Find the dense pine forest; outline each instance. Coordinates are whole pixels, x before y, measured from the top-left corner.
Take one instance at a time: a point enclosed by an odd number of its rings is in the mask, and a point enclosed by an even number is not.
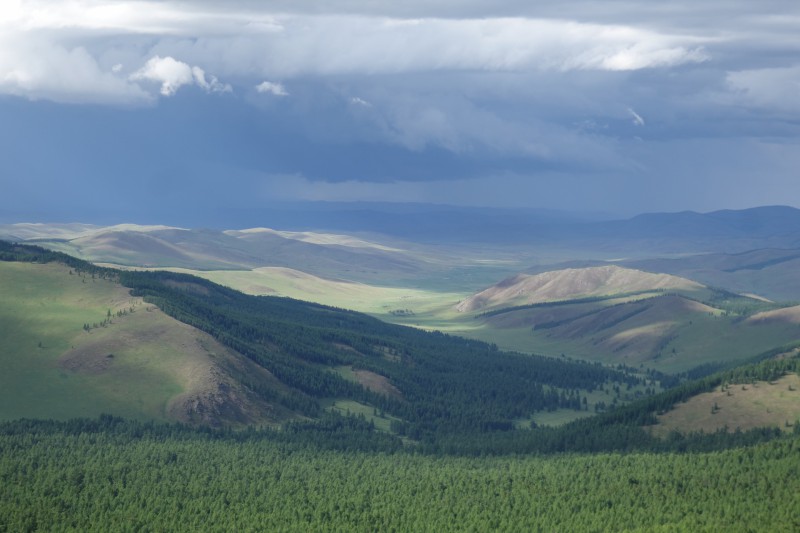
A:
[[[287,387],[274,389],[246,383],[257,394],[298,414],[278,427],[235,429],[137,422],[110,416],[66,421],[22,420],[0,424],[0,531],[68,530],[83,531],[134,530],[360,530],[364,531],[553,530],[797,530],[800,526],[800,423],[786,433],[777,428],[654,436],[644,428],[670,407],[723,384],[773,380],[800,370],[798,357],[773,358],[778,352],[756,355],[747,365],[726,369],[698,369],[700,379],[504,352],[489,344],[387,324],[362,314],[283,298],[249,296],[194,277],[172,273],[124,272],[101,268],[58,253],[0,242],[0,260],[63,263],[81,273],[113,279],[172,316],[210,334],[275,375]],[[585,409],[584,396],[604,387],[655,387],[656,383],[666,390],[562,426],[519,429],[512,422],[540,411],[562,408]],[[327,410],[324,405],[329,398],[354,400],[393,420],[388,432],[363,416]],[[367,370],[390,380],[398,394],[377,393],[332,370],[344,366]]]
[[[466,458],[398,453],[324,450],[312,444],[239,435],[212,434],[128,423],[108,418],[100,421],[68,424],[19,423],[0,426],[0,530],[27,531],[53,528],[78,531],[310,531],[333,530],[372,531],[674,531],[790,531],[800,529],[800,439],[786,436],[765,444],[710,453],[650,453]]]

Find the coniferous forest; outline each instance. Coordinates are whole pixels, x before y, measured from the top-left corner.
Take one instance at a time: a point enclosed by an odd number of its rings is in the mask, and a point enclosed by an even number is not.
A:
[[[406,453],[326,450],[312,444],[254,435],[213,435],[176,428],[152,427],[109,419],[91,424],[6,424],[0,428],[0,509],[4,531],[64,530],[83,531],[311,531],[334,530],[373,531],[677,531],[792,531],[800,528],[800,439],[785,436],[764,444],[703,453],[618,453],[506,456],[473,458]]]

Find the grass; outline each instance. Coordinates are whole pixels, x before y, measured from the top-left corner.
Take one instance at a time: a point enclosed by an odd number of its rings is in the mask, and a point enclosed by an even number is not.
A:
[[[334,369],[340,376],[352,382],[357,383],[374,392],[391,397],[402,398],[402,393],[393,385],[389,379],[379,374],[367,370],[361,369],[357,370],[350,366],[337,366]]]
[[[544,412],[538,413],[532,417],[532,421],[541,426],[560,426],[581,418],[584,418],[596,414],[592,411],[581,411],[569,409],[559,409],[551,412]]]
[[[59,357],[90,335],[83,331],[83,324],[104,321],[109,310],[121,305],[128,306],[137,303],[110,281],[86,279],[70,273],[67,268],[59,265],[38,265],[2,262],[0,266],[0,291],[3,295],[3,304],[0,311],[0,357],[4,370],[0,376],[0,418],[37,417],[67,418],[84,414],[93,415],[110,410],[125,411],[126,416],[133,414],[125,405],[106,397],[99,402],[98,385],[94,376],[69,372],[59,366]]]
[[[128,290],[111,281],[73,274],[63,265],[0,262],[0,292],[3,296],[0,320],[0,421],[25,417],[64,419],[95,416],[106,413],[142,420],[170,420],[179,415],[172,403],[183,395],[214,389],[211,368],[233,357],[232,353],[204,334],[165,315],[157,309],[128,294]],[[84,324],[102,323],[111,310],[111,324],[85,331]],[[117,311],[126,311],[126,316],[117,317]]]
[[[448,332],[496,344],[502,349],[553,356],[566,355],[570,357],[613,364],[640,365],[666,372],[682,372],[701,364],[710,362],[742,360],[798,339],[797,325],[786,322],[749,323],[735,316],[725,316],[720,310],[707,313],[666,308],[653,310],[606,328],[600,327],[595,331],[578,335],[566,328],[534,329],[524,320],[515,320],[510,316],[502,315],[502,321],[514,327],[496,327],[493,322],[503,325],[499,320],[484,320],[465,317],[449,322]],[[514,313],[523,316],[535,310],[521,310]],[[599,311],[606,305],[598,303],[595,308]]]
[[[612,404],[623,405],[643,397],[646,393],[645,389],[651,388],[655,394],[663,390],[654,383],[649,381],[646,385],[638,385],[629,389],[624,383],[608,382],[600,389],[587,392],[581,390],[581,396],[587,399],[586,409],[577,410],[565,408],[539,412],[528,418],[521,418],[514,421],[516,429],[529,429],[532,422],[539,426],[557,427],[581,418],[592,416],[597,412],[595,408],[599,402],[603,402],[607,410]]]
[[[376,429],[384,432],[391,433],[391,422],[401,420],[385,413],[381,413],[374,408],[370,406],[356,401],[343,399],[332,399],[322,402],[324,408],[330,411],[337,412],[343,415],[354,415],[356,416],[363,415],[367,422],[372,422]]]
[[[793,429],[794,424],[800,423],[800,376],[791,373],[771,383],[765,382],[730,384],[724,387],[719,387],[713,391],[695,396],[659,417],[659,424],[650,428],[656,435],[665,436],[672,430],[678,430],[683,432],[700,431],[711,432],[727,427],[730,432],[739,428],[743,430],[766,426],[779,427],[786,431]]]
[[[415,316],[437,315],[466,296],[466,292],[440,292],[432,290],[409,288],[397,286],[382,286],[339,280],[326,279],[292,269],[277,267],[265,267],[252,270],[216,270],[204,271],[174,268],[163,269],[195,275],[248,294],[282,296],[368,313],[391,322],[403,323],[405,318],[412,322]]]

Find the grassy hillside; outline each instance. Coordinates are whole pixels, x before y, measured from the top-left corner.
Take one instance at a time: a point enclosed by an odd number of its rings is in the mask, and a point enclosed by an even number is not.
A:
[[[26,331],[13,318],[30,322],[57,323],[61,334],[34,340],[30,331],[20,337],[9,336],[10,369],[30,373],[30,382],[74,378],[90,385],[70,389],[75,395],[91,391],[91,405],[109,405],[109,410],[140,418],[180,419],[199,423],[251,422],[289,417],[293,412],[322,421],[328,412],[362,416],[366,424],[426,446],[493,450],[502,441],[512,449],[559,445],[537,443],[539,437],[521,429],[535,426],[559,424],[591,413],[602,412],[658,392],[665,377],[649,371],[617,370],[563,359],[504,353],[492,345],[396,326],[357,313],[284,298],[251,297],[201,279],[177,273],[103,270],[50,252],[10,246],[11,256],[63,260],[76,269],[71,275],[69,266],[1,262],[8,291],[18,294],[15,304],[7,306],[4,324],[9,331]],[[666,332],[648,335],[634,343],[634,334],[680,315],[689,329],[669,338],[676,343],[695,331],[706,332],[716,323],[720,336],[734,326],[742,328],[742,339],[731,341],[743,346],[755,330],[770,333],[769,348],[781,339],[773,333],[789,326],[795,332],[794,309],[751,313],[770,304],[754,301],[750,309],[751,318],[723,316],[728,312],[675,294],[632,295],[616,300],[613,298],[552,302],[496,311],[478,319],[529,333],[553,332],[587,343],[591,339],[595,350],[623,341],[639,350]],[[13,358],[14,346],[25,343],[45,353],[52,344],[47,358]],[[745,308],[745,303],[721,292],[708,303],[730,308]],[[54,315],[41,300],[68,288]],[[670,357],[684,365],[707,361],[703,357],[679,357],[678,350]],[[52,395],[40,394],[40,411],[29,416],[45,416]],[[25,378],[9,393],[24,399]],[[9,411],[25,413],[18,400],[7,404]],[[720,342],[718,338],[700,335],[692,341]],[[99,293],[92,298],[83,295],[84,285]],[[72,308],[97,316],[93,321]],[[132,290],[133,298],[112,277]],[[116,411],[114,401],[129,411]],[[159,313],[157,307],[182,324]],[[78,415],[97,411],[69,411]],[[55,398],[69,398],[69,391]]]
[[[0,375],[0,420],[23,417],[63,419],[112,413],[138,419],[177,420],[215,424],[222,422],[238,423],[261,422],[283,418],[287,413],[265,404],[237,385],[234,375],[253,372],[252,364],[208,335],[168,317],[154,306],[130,295],[128,290],[111,280],[76,271],[64,265],[0,262],[0,291],[3,295],[3,304],[0,308],[0,363],[4,370]],[[260,379],[268,381],[266,373]]]
[[[262,229],[223,232],[160,227],[121,226],[101,229],[70,226],[49,230],[64,238],[47,245],[76,252],[87,258],[112,260],[118,263],[171,265],[170,270],[194,274],[249,294],[283,296],[365,312],[386,321],[480,339],[509,350],[649,367],[668,372],[681,372],[699,364],[740,360],[798,338],[791,320],[740,321],[758,310],[753,300],[721,301],[717,292],[688,279],[609,265],[517,275],[470,296],[471,292],[515,265],[513,257],[499,250],[417,248],[342,235]],[[789,287],[797,251],[764,249],[738,254],[712,254],[624,263],[648,268],[663,267],[665,272],[685,272],[714,280],[765,272],[776,287]],[[27,225],[11,228],[18,233],[39,237],[48,234],[45,227]],[[643,304],[646,298],[664,296],[668,292],[702,302],[697,305],[681,299],[658,298]],[[564,304],[538,309],[535,304],[559,300]],[[503,312],[491,317],[475,317],[486,312]],[[507,307],[535,306],[510,312]],[[784,275],[770,269],[785,269]]]
[[[682,372],[702,364],[740,361],[800,338],[798,308],[703,286],[686,279],[611,266],[573,268],[531,275],[522,274],[507,279],[463,300],[452,310],[399,318],[406,323],[445,328],[453,333],[494,343],[505,349],[556,356],[562,355],[596,361],[648,367],[671,373]]]
[[[754,380],[744,383],[726,383],[709,392],[699,394],[658,416],[658,424],[651,427],[655,435],[666,436],[672,431],[689,432],[693,431],[712,432],[725,428],[729,431],[746,430],[766,426],[777,427],[787,431],[793,431],[794,427],[800,420],[800,377],[796,374],[788,374],[770,382]]]
[[[787,320],[750,321],[681,297],[663,295],[636,302],[600,305],[558,306],[546,309],[520,310],[478,320],[480,325],[458,333],[498,344],[502,348],[556,356],[562,354],[583,359],[648,367],[671,373],[682,372],[702,364],[742,361],[755,355],[796,340],[800,337],[797,325]]]
[[[556,270],[533,275],[520,274],[504,280],[460,302],[456,309],[461,312],[479,312],[488,310],[530,305],[543,302],[572,300],[590,297],[600,297],[625,293],[641,293],[647,291],[701,291],[704,287],[696,282],[664,274],[659,274],[623,268],[611,265],[594,267]]]

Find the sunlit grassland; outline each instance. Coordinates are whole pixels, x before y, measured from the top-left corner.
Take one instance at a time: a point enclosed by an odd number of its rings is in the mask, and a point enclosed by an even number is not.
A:
[[[0,375],[0,418],[37,417],[67,418],[73,416],[98,414],[111,408],[125,409],[126,414],[132,414],[122,403],[116,404],[110,398],[102,398],[111,402],[102,406],[97,393],[95,376],[75,374],[60,367],[58,358],[91,334],[83,330],[83,324],[98,323],[106,319],[108,310],[122,303],[133,303],[125,290],[121,291],[110,281],[71,275],[66,267],[52,264],[42,265],[2,262],[0,266],[0,292],[3,296],[0,312],[0,356],[4,370]]]
[[[356,401],[344,399],[330,399],[322,402],[323,407],[327,410],[346,416],[363,416],[367,421],[374,424],[375,429],[392,434],[391,427],[391,422],[401,420],[397,418],[379,411],[373,407]]]
[[[198,377],[208,368],[215,346],[203,346],[193,329],[168,317],[156,309],[129,295],[128,290],[108,280],[77,273],[62,265],[0,262],[0,293],[3,297],[0,317],[0,419],[13,419],[22,417],[63,419],[107,413],[138,419],[167,420],[169,399],[198,385]]]
[[[379,286],[340,280],[325,279],[292,269],[277,267],[264,267],[252,270],[219,270],[203,271],[175,268],[161,269],[195,275],[251,295],[283,296],[371,314],[396,323],[414,322],[414,317],[418,315],[425,321],[435,322],[439,316],[446,315],[447,309],[468,295],[467,291],[440,291],[399,286]]]
[[[748,383],[736,383],[723,385],[710,392],[699,394],[680,404],[659,417],[659,423],[651,428],[656,435],[666,436],[672,429],[684,432],[700,431],[711,432],[727,427],[730,432],[739,428],[743,431],[762,426],[780,427],[785,431],[792,431],[795,424],[800,423],[800,375],[790,374],[771,382],[760,381]]]

